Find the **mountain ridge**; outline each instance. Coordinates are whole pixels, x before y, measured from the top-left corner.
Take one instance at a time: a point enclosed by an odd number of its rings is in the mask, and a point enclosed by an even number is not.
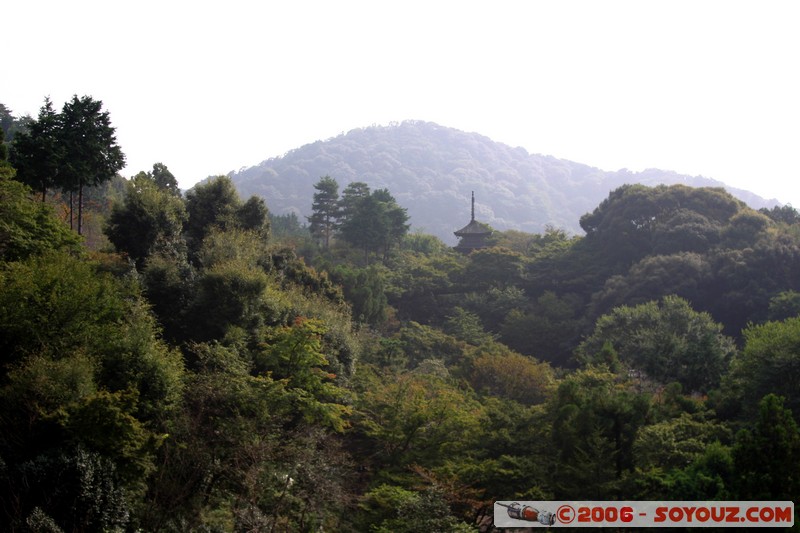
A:
[[[529,153],[525,148],[508,146],[477,133],[470,133],[424,121],[406,121],[389,125],[358,128],[331,138],[310,143],[230,174],[240,194],[262,196],[273,214],[293,213],[301,217],[310,215],[315,183],[326,174],[336,179],[342,190],[349,182],[364,181],[373,189],[388,188],[400,205],[408,209],[412,229],[435,235],[450,245],[456,242],[453,232],[470,220],[470,192],[475,191],[476,218],[498,230],[514,229],[537,234],[549,225],[576,234],[582,234],[578,219],[605,199],[610,191],[627,183],[639,183],[650,186],[680,183],[695,187],[722,187],[755,209],[778,205],[777,200],[767,200],[749,191],[730,187],[717,180],[656,169],[633,172],[624,169],[609,171],[548,155]]]

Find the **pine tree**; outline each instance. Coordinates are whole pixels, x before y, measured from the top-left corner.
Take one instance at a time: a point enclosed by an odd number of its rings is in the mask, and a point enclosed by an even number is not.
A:
[[[327,175],[319,180],[313,187],[318,191],[313,195],[312,211],[312,215],[306,218],[309,220],[311,234],[320,239],[325,249],[329,247],[331,237],[338,227],[338,221],[340,213],[339,208],[339,203],[338,184],[335,179]]]

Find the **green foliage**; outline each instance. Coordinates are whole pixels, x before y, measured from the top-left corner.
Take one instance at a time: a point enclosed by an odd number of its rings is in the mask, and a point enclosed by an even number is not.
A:
[[[580,298],[573,294],[560,297],[551,291],[547,291],[538,298],[528,312],[513,307],[506,315],[500,329],[500,340],[512,348],[528,355],[535,355],[560,366],[569,366],[573,348],[582,325],[579,319],[581,304]]]
[[[357,429],[371,439],[375,460],[396,472],[409,464],[440,464],[448,457],[465,448],[478,433],[482,410],[478,403],[445,376],[418,371],[396,374],[375,374],[359,398],[354,416]]]
[[[465,310],[461,307],[457,307],[453,310],[453,314],[448,317],[444,325],[444,331],[458,339],[476,346],[492,341],[493,337],[485,331],[478,316]]]
[[[64,253],[51,253],[4,265],[0,278],[0,336],[3,356],[0,365],[0,396],[3,404],[13,408],[0,419],[0,456],[9,463],[7,483],[27,489],[16,494],[22,505],[12,507],[3,490],[0,503],[9,512],[0,518],[5,525],[30,518],[34,523],[54,524],[67,530],[82,527],[116,530],[128,524],[133,507],[145,497],[147,476],[154,470],[155,452],[165,437],[166,423],[182,400],[184,373],[182,357],[159,340],[155,323],[133,282],[112,277],[97,265]]]
[[[788,409],[795,413],[800,413],[800,334],[800,316],[777,322],[769,322],[759,325],[752,325],[744,331],[745,347],[732,359],[730,371],[724,381],[724,389],[729,399],[736,406],[734,413],[742,412],[748,419],[755,416],[755,407],[762,398],[771,393],[784,397]]]
[[[701,457],[709,445],[714,442],[729,442],[733,439],[730,430],[715,420],[705,420],[700,416],[693,416],[684,412],[680,416],[641,428],[633,445],[637,466],[644,469],[659,467],[665,469],[679,468],[691,463]]]
[[[632,305],[658,299],[668,294],[677,296],[704,305],[703,299],[697,297],[708,287],[714,284],[715,265],[708,256],[692,252],[681,252],[672,254],[648,256],[631,267],[625,275],[612,276],[606,280],[603,289],[594,294],[592,305],[592,315],[602,315],[621,305]]]
[[[85,186],[95,186],[113,178],[125,166],[125,157],[121,149],[116,143],[115,129],[111,124],[109,113],[102,110],[102,102],[89,96],[79,97],[75,94],[72,99],[64,104],[61,113],[56,116],[55,142],[57,149],[54,159],[49,152],[46,159],[57,168],[55,184],[63,190],[78,193],[77,233],[82,235],[83,215],[83,194]],[[69,212],[72,214],[72,204]]]
[[[427,256],[404,251],[395,256],[389,263],[390,268],[387,274],[387,298],[392,306],[396,307],[401,315],[407,319],[425,323],[440,320],[447,311],[441,300],[441,295],[456,292],[453,279],[459,276],[463,268],[464,258],[459,254],[454,254]]]
[[[364,511],[362,519],[368,524],[372,524],[374,529],[378,523],[382,527],[397,526],[400,521],[397,518],[399,509],[405,507],[418,498],[418,494],[414,491],[405,489],[401,487],[384,483],[365,493],[359,507]]]
[[[449,365],[459,362],[464,357],[466,344],[432,327],[412,322],[406,324],[400,331],[398,336],[411,367],[416,366],[426,359],[440,359]]]
[[[406,234],[402,242],[401,247],[410,251],[428,256],[441,255],[449,248],[441,240],[434,236],[419,232],[411,234]]]
[[[774,394],[768,394],[759,403],[759,416],[752,430],[744,429],[737,436],[733,452],[736,474],[735,486],[738,490],[738,498],[745,500],[787,499],[794,500],[800,495],[800,432],[790,409],[785,408],[782,398]]]
[[[399,206],[386,189],[379,189],[368,195],[360,196],[343,194],[341,204],[342,220],[339,232],[343,240],[363,250],[366,258],[371,253],[382,253],[385,260],[390,249],[400,243],[409,229],[407,210]],[[344,193],[349,193],[347,188]]]
[[[295,212],[291,212],[283,215],[277,215],[273,213],[270,213],[270,219],[273,232],[276,237],[298,236],[306,231],[306,227],[301,225],[300,220]]]
[[[183,226],[187,219],[186,209],[180,197],[160,187],[155,180],[142,172],[126,184],[126,194],[122,203],[115,203],[105,229],[105,233],[117,250],[127,253],[141,267],[151,254],[180,255],[185,247],[182,237]]]
[[[800,316],[800,292],[789,290],[780,293],[770,300],[769,309],[769,319],[773,321],[782,320],[793,317]]]
[[[603,247],[610,267],[615,270],[623,270],[652,252],[673,253],[684,251],[705,251],[718,240],[721,228],[730,222],[743,208],[743,204],[732,197],[722,189],[702,188],[697,189],[680,185],[649,187],[638,185],[626,185],[614,190],[592,213],[581,216],[580,225],[587,233],[587,244],[594,247]]]
[[[646,422],[650,407],[649,398],[633,392],[628,384],[622,381],[614,374],[602,368],[589,367],[575,372],[566,377],[548,403],[547,410],[552,425],[551,436],[556,455],[556,465],[553,484],[556,497],[568,495],[578,498],[611,498],[620,493],[622,475],[633,468],[633,447],[638,430]]]
[[[78,236],[73,233],[61,222],[56,218],[51,208],[30,198],[28,188],[7,176],[0,175],[0,260],[5,261],[23,260],[33,255],[38,255],[50,250],[77,250],[77,246],[80,241]]]
[[[336,375],[326,371],[330,363],[322,351],[322,340],[325,330],[320,321],[297,318],[292,326],[278,328],[269,334],[260,354],[256,355],[255,366],[256,372],[264,372],[285,384],[286,389],[291,395],[295,410],[303,415],[308,422],[318,422],[340,432],[348,426],[346,418],[350,412],[350,408],[342,404],[346,394],[344,390],[333,383]]]
[[[0,102],[0,130],[2,130],[2,135],[0,141],[4,140],[9,142],[13,141],[17,133],[29,131],[28,130],[32,120],[28,114],[22,117],[15,117],[11,109]]]
[[[265,242],[269,236],[269,213],[263,200],[251,196],[243,205],[229,177],[225,176],[218,176],[197,185],[186,193],[186,205],[188,217],[184,230],[187,243],[192,257],[198,251],[207,235],[215,229],[222,231],[236,228],[253,231],[261,236]]]
[[[179,400],[182,377],[182,364],[179,356],[170,350],[157,338],[155,323],[134,288],[127,287],[109,276],[97,273],[92,265],[65,255],[50,255],[7,266],[0,278],[0,324],[2,328],[3,352],[2,368],[9,372],[20,364],[26,366],[43,358],[55,365],[65,358],[75,364],[77,369],[96,368],[95,379],[111,390],[136,390],[140,396],[136,415],[156,422]],[[71,383],[82,383],[68,374],[62,374]],[[76,388],[89,392],[92,386],[85,384]]]
[[[400,502],[396,510],[396,518],[387,518],[374,529],[377,533],[413,533],[421,531],[433,531],[445,533],[473,533],[478,530],[458,520],[452,515],[449,507],[440,492],[432,488],[420,493],[412,493],[412,496]]]
[[[98,275],[92,265],[62,252],[33,257],[24,262],[8,263],[0,273],[0,324],[3,333],[0,337],[0,350],[3,354],[2,364],[4,368],[33,354],[40,354],[59,358],[81,347],[94,345],[113,336],[116,323],[124,319],[127,307],[122,297],[123,289],[107,275]]]
[[[160,163],[133,178],[109,215],[109,237],[138,262],[135,269],[119,254],[94,254],[94,263],[75,252],[77,240],[12,180],[14,169],[0,160],[0,253],[0,529],[58,531],[471,531],[496,499],[782,499],[797,496],[798,430],[789,410],[774,396],[761,397],[778,391],[796,405],[793,336],[800,236],[789,212],[754,213],[718,189],[624,186],[585,218],[588,237],[573,237],[551,226],[541,235],[509,230],[494,236],[495,247],[463,257],[429,234],[407,234],[407,215],[386,189],[371,190],[365,182],[351,182],[340,199],[327,195],[331,223],[344,223],[338,240],[326,251],[315,245],[295,217],[272,217],[260,197],[242,202],[226,176],[201,183],[182,200],[173,175]],[[729,329],[749,321],[743,351],[737,354],[713,316]],[[95,204],[108,206],[121,179],[91,192]],[[276,245],[268,240],[279,219],[293,235]],[[569,370],[570,357],[580,338],[581,370]],[[334,179],[322,177],[318,194],[339,190]],[[378,155],[374,170],[394,163]],[[452,173],[471,175],[462,163]],[[731,428],[748,427],[733,440]],[[379,256],[383,264],[363,266]],[[760,323],[769,316],[785,321]]]
[[[18,171],[18,179],[36,191],[41,193],[43,202],[48,189],[63,185],[59,175],[61,161],[65,156],[66,147],[61,143],[59,118],[50,101],[47,97],[44,104],[39,112],[38,119],[30,124],[28,131],[19,132],[15,137],[12,152],[12,162]]]
[[[65,446],[59,450],[54,450],[21,464],[15,473],[18,477],[16,488],[19,501],[24,502],[21,509],[16,510],[24,517],[24,523],[34,531],[53,533],[65,531],[98,531],[123,532],[131,523],[132,505],[118,476],[114,463],[99,454],[80,447]],[[14,526],[22,526],[20,519]]]
[[[771,222],[767,216],[747,209],[733,217],[725,231],[723,236],[728,247],[733,248],[745,248],[752,245],[766,230],[769,226]]]
[[[203,275],[198,278],[194,297],[187,312],[193,332],[190,337],[195,340],[209,340],[222,337],[230,326],[239,326],[247,328],[257,327],[261,324],[264,310],[262,306],[264,292],[269,284],[269,278],[263,270],[241,259],[232,259],[213,264],[204,270]],[[209,313],[208,309],[213,309],[213,313]]]
[[[166,191],[175,196],[180,197],[181,195],[180,189],[176,178],[163,163],[157,162],[159,163],[154,163],[152,171],[149,174],[157,186],[161,189]]]
[[[70,406],[62,422],[71,434],[78,436],[82,444],[113,461],[122,479],[130,483],[141,481],[153,467],[152,454],[160,439],[146,430],[143,424],[130,413],[136,412],[136,393],[124,391],[112,392],[102,390],[85,397],[79,402]]]
[[[721,325],[714,322],[709,314],[695,312],[686,300],[673,296],[666,296],[659,302],[653,301],[633,307],[623,306],[598,319],[593,334],[579,346],[579,358],[590,362],[606,342],[610,342],[622,363],[633,369],[644,373],[645,377],[664,384],[676,381],[691,391],[707,392],[717,386],[735,349],[733,341],[721,334]]]
[[[225,176],[218,176],[205,182],[200,183],[186,193],[186,206],[188,214],[188,219],[184,229],[187,242],[192,250],[198,250],[205,236],[214,228],[228,229],[234,226],[236,222],[236,211],[240,203],[240,199],[230,179]]]
[[[507,249],[499,248],[487,248],[472,252],[464,272],[465,283],[475,290],[487,289],[491,287],[505,287],[519,284],[522,280],[524,261],[520,254]]]
[[[366,268],[349,268],[341,264],[335,268],[331,274],[333,281],[341,285],[343,290],[345,299],[351,304],[353,316],[362,322],[373,324],[379,324],[387,318],[387,298],[385,292],[385,274],[374,265]]]
[[[498,396],[528,405],[540,403],[547,398],[555,384],[554,374],[551,367],[546,363],[541,363],[531,358],[512,352],[500,344],[493,343],[483,346],[474,353],[470,365],[470,383],[476,391]]]
[[[691,498],[695,500],[723,500],[735,498],[735,491],[732,487],[735,474],[735,465],[730,448],[718,442],[713,442],[705,448],[702,454],[686,467],[673,470],[666,476],[665,485],[657,494],[666,494],[671,498]]]
[[[800,222],[800,214],[792,205],[785,205],[781,206],[774,206],[771,210],[766,208],[762,208],[757,211],[762,214],[767,216],[775,222],[791,225],[794,225]]]
[[[260,235],[263,239],[268,239],[270,236],[271,223],[267,206],[263,199],[255,196],[252,196],[240,206],[237,212],[238,226],[247,231],[252,231]]]
[[[59,140],[63,147],[63,155],[65,159],[59,169],[59,182],[69,190],[78,190],[84,185],[95,185],[111,179],[125,164],[125,156],[116,144],[115,129],[111,126],[110,115],[102,110],[102,102],[87,96],[79,97],[75,95],[71,100],[65,103],[59,118],[60,125]]]
[[[326,175],[319,180],[314,186],[317,192],[313,195],[312,214],[308,219],[310,224],[309,229],[312,235],[321,240],[323,247],[328,249],[331,237],[337,229],[340,212],[338,188],[338,184],[336,180]]]
[[[44,203],[48,189],[56,187],[70,193],[69,211],[71,227],[73,222],[73,192],[78,192],[78,234],[83,234],[83,199],[84,187],[96,186],[112,179],[125,165],[125,156],[117,143],[115,134],[108,112],[102,110],[103,103],[88,96],[79,97],[75,95],[65,104],[60,113],[55,112],[50,100],[46,99],[39,113],[39,119],[31,123],[27,132],[22,132],[14,138],[13,162],[21,170],[18,178],[40,192]]]
[[[187,338],[187,326],[186,315],[191,301],[195,295],[196,271],[189,264],[185,255],[174,256],[162,254],[150,255],[141,276],[144,293],[162,329],[164,337],[174,345]]]

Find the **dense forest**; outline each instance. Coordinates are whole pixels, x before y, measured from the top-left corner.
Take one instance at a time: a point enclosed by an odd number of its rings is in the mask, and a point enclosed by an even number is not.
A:
[[[492,503],[502,500],[794,500],[800,494],[800,214],[791,207],[753,209],[721,188],[623,184],[578,219],[582,237],[551,226],[538,233],[494,231],[486,248],[459,254],[434,235],[409,231],[414,218],[398,194],[358,179],[344,181],[333,168],[317,177],[309,194],[310,216],[269,212],[269,197],[241,197],[230,176],[211,177],[183,194],[166,164],[158,163],[127,180],[116,174],[124,157],[99,101],[76,97],[58,112],[48,100],[37,118],[16,119],[4,106],[0,151],[0,530],[18,532],[160,531],[237,532],[247,531],[482,532],[492,529]]]
[[[700,176],[688,176],[656,169],[634,172],[625,169],[606,171],[586,165],[545,155],[531,154],[521,147],[512,147],[480,135],[421,121],[406,122],[356,129],[330,139],[317,141],[230,175],[242,195],[258,195],[266,199],[272,212],[279,215],[294,213],[301,217],[310,216],[313,185],[320,176],[331,175],[343,183],[363,182],[374,188],[388,188],[409,213],[414,229],[437,236],[450,246],[456,244],[453,230],[469,213],[470,190],[476,193],[476,210],[479,218],[496,229],[542,233],[550,226],[581,235],[580,217],[595,208],[612,190],[630,182],[652,186],[682,184],[697,187],[723,187],[724,183]],[[739,189],[729,188],[729,192],[756,209],[774,207],[777,203]]]

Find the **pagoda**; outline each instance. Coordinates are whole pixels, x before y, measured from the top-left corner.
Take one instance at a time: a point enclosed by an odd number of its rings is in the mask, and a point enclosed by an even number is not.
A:
[[[488,225],[475,220],[475,199],[472,191],[471,219],[468,225],[453,233],[460,238],[459,244],[453,248],[463,254],[468,254],[474,250],[488,247],[487,240],[492,233],[492,231]]]

